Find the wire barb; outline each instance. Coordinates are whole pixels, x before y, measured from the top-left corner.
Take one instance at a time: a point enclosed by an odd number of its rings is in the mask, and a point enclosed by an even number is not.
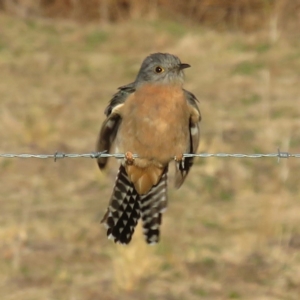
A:
[[[102,157],[114,157],[117,159],[121,159],[125,157],[125,154],[119,153],[110,154],[106,151],[100,152],[92,152],[79,154],[75,153],[65,153],[56,151],[54,154],[26,154],[4,153],[0,154],[0,158],[35,158],[44,159],[53,158],[55,163],[58,159],[69,158],[89,158],[96,159]],[[183,154],[183,158],[190,157],[197,157],[206,158],[213,157],[224,158],[228,157],[235,158],[263,158],[267,157],[274,158],[278,157],[278,163],[281,158],[289,158],[291,157],[296,158],[300,158],[300,153],[294,154],[287,152],[281,152],[279,147],[277,153],[256,154],[228,153],[207,153],[191,154],[189,153]],[[133,154],[134,159],[138,157],[137,154]]]
[[[58,161],[56,160],[59,159],[66,157],[65,156],[65,154],[60,152],[55,152],[54,157],[54,162]]]
[[[280,158],[289,158],[290,156],[291,155],[287,152],[282,152],[281,153],[280,148],[278,148],[278,164],[280,162]]]

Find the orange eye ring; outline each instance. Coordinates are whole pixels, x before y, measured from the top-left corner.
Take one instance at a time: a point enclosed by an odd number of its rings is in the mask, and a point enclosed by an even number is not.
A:
[[[155,72],[158,73],[162,73],[164,70],[162,67],[158,66],[155,68]]]

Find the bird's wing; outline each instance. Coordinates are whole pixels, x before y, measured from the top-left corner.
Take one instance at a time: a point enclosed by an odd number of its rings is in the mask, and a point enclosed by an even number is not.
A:
[[[198,99],[195,96],[195,95],[190,92],[184,90],[187,101],[190,106],[191,111],[190,124],[189,128],[191,144],[190,153],[196,153],[197,149],[199,145],[200,137],[200,131],[199,124],[201,120],[201,115],[197,102],[199,103]]]
[[[106,108],[104,112],[107,117],[111,114],[114,108],[120,104],[122,104],[125,102],[129,95],[135,92],[135,84],[134,82],[127,85],[122,86],[118,88],[120,90],[115,94],[114,94],[112,99],[109,101],[109,105]]]
[[[196,153],[199,144],[200,138],[200,131],[199,124],[201,120],[201,116],[200,111],[197,104],[198,100],[193,94],[183,89],[190,111],[189,130],[190,138],[190,142],[188,147],[189,149],[189,153],[194,154]],[[175,187],[178,188],[182,185],[189,171],[193,164],[194,158],[192,157],[186,157],[184,160],[176,162],[175,181]]]
[[[121,114],[122,107],[127,98],[131,94],[135,91],[134,83],[132,83],[121,87],[120,86],[119,90],[113,97],[110,101],[104,112],[107,118],[103,123],[99,134],[96,146],[96,151],[99,152],[107,151],[109,152],[114,141],[120,124],[122,119]],[[98,165],[100,169],[104,169],[107,163],[108,159],[107,157],[100,157],[97,161]]]

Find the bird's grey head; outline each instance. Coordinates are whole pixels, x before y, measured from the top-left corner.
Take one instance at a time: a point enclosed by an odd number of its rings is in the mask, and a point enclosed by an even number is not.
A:
[[[174,84],[179,84],[183,85],[184,77],[183,69],[190,67],[190,64],[181,63],[180,59],[176,56],[166,53],[155,53],[148,56],[143,62],[140,69],[135,82],[136,84],[151,83]]]

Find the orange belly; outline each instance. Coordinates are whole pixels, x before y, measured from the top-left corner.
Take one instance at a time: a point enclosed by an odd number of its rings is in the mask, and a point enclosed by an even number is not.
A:
[[[129,151],[136,154],[140,157],[164,165],[171,160],[177,155],[188,152],[190,146],[189,121],[190,115],[188,106],[181,87],[180,86],[152,85],[145,84],[127,99],[124,105],[122,115],[122,120],[116,140],[116,144],[119,152],[125,152]]]

